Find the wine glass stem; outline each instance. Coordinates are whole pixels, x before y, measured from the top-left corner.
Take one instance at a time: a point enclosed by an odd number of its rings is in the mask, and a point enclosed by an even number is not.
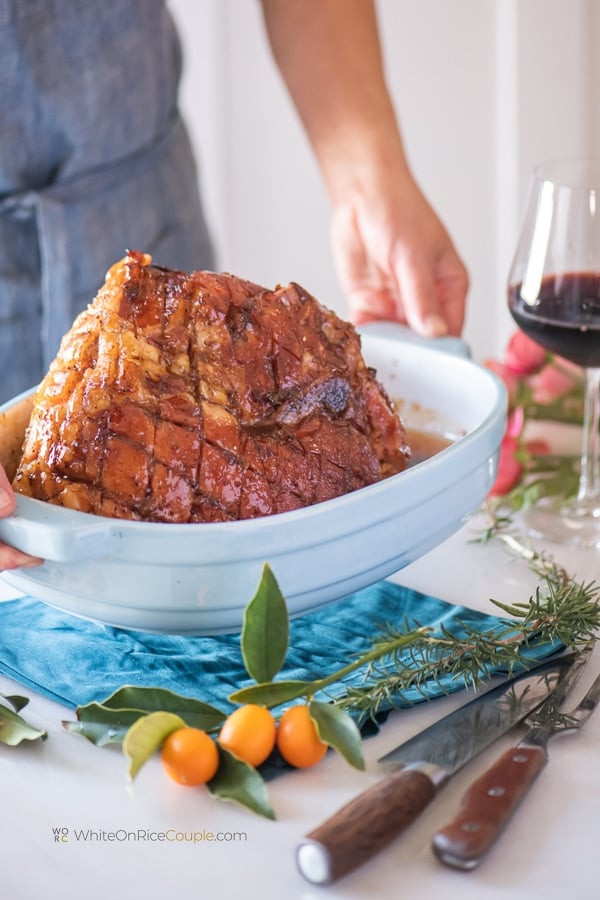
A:
[[[600,438],[599,434],[600,412],[600,368],[590,368],[585,370],[584,414],[583,429],[583,443],[578,501],[591,505],[595,503],[600,508]]]

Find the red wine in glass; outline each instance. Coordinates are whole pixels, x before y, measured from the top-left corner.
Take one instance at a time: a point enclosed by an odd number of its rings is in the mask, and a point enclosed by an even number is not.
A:
[[[554,497],[543,498],[524,514],[524,524],[533,536],[579,546],[600,548],[600,166],[600,157],[555,161],[538,167],[535,171],[524,220],[508,280],[508,307],[518,326],[532,339],[549,351],[582,367],[585,376],[584,409],[579,491],[576,498],[558,503]]]
[[[600,367],[600,273],[580,272],[559,276],[549,275],[542,280],[538,295],[533,301],[522,296],[522,284],[509,287],[508,298],[510,312],[521,330],[546,349],[582,367]]]

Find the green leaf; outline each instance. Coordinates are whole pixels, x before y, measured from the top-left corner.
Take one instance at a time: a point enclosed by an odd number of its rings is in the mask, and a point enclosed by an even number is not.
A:
[[[93,703],[77,709],[78,721],[62,721],[63,727],[71,733],[80,735],[99,747],[113,743],[121,743],[131,725],[141,717],[147,715],[145,711],[129,709],[117,710],[108,709],[97,703]]]
[[[32,727],[16,712],[3,706],[0,709],[0,742],[11,746],[15,746],[25,740],[30,740],[45,739],[47,736],[47,732]]]
[[[63,726],[70,732],[79,734],[99,746],[111,743],[120,743],[131,725],[142,716],[152,712],[162,711],[174,713],[184,718],[187,725],[207,731],[212,731],[219,727],[225,719],[227,714],[215,707],[193,698],[184,697],[166,689],[128,686],[123,686],[100,703],[94,702],[77,708],[77,722],[63,722]]]
[[[349,764],[358,769],[365,770],[365,764],[362,752],[361,735],[357,725],[351,716],[346,712],[330,704],[319,702],[313,700],[309,705],[310,714],[316,725],[320,738],[344,757]]]
[[[265,563],[260,581],[255,594],[245,607],[241,638],[241,647],[244,663],[248,674],[258,682],[270,682],[281,668],[287,651],[289,631],[289,624],[287,606],[278,584],[268,564]]]
[[[146,761],[156,752],[168,736],[175,731],[186,726],[185,721],[175,714],[167,712],[153,712],[138,719],[128,730],[123,741],[123,752],[129,763],[128,771],[129,779],[133,780]]]
[[[146,712],[165,711],[179,714],[185,718],[187,725],[208,731],[218,727],[228,715],[218,708],[199,700],[181,695],[167,689],[148,687],[125,686],[120,688],[103,701],[101,705],[107,709],[119,710],[130,709]]]
[[[254,767],[236,757],[218,744],[220,762],[216,775],[207,783],[207,787],[212,795],[226,801],[232,801],[258,814],[270,819],[276,819],[275,814],[269,803],[266,785],[263,778]]]
[[[0,698],[7,701],[13,708],[15,712],[19,713],[29,702],[29,698],[19,695],[5,695],[0,693]]]
[[[289,680],[285,681],[263,683],[240,689],[229,696],[229,700],[234,703],[255,703],[269,708],[301,697],[312,691],[314,683],[300,680]]]

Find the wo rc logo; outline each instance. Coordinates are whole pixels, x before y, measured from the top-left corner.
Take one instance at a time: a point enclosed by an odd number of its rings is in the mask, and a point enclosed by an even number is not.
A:
[[[52,831],[54,838],[54,843],[64,843],[68,842],[69,829],[65,827],[52,827]]]

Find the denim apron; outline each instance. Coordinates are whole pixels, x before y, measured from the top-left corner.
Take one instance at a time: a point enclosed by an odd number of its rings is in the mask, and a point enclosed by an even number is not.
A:
[[[40,381],[76,314],[91,301],[111,264],[123,256],[127,248],[151,253],[157,265],[185,269],[215,268],[213,254],[198,195],[197,174],[187,135],[177,109],[177,91],[181,65],[179,43],[163,0],[0,0],[0,403]]]

